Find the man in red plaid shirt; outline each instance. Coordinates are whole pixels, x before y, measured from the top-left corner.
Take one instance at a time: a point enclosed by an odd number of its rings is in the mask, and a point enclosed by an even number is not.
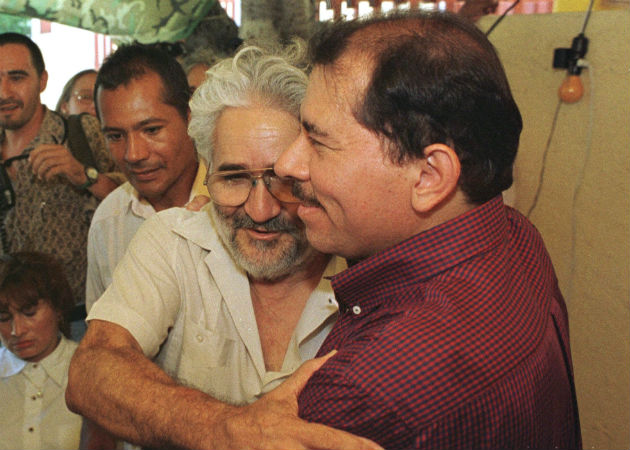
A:
[[[370,438],[385,447],[427,449],[582,448],[571,360],[566,307],[541,236],[523,215],[503,204],[501,193],[510,186],[522,121],[500,62],[492,45],[475,26],[451,14],[400,13],[388,16],[336,24],[312,41],[313,69],[301,111],[302,131],[296,142],[281,155],[274,168],[279,175],[298,179],[296,190],[304,203],[297,209],[311,243],[321,252],[339,254],[354,263],[331,281],[342,313],[319,353],[338,350],[309,381],[299,397],[300,417]]]

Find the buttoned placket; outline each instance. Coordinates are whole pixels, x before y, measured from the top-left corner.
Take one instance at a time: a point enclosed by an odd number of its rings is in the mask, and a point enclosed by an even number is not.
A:
[[[25,419],[23,427],[23,441],[25,448],[41,448],[41,434],[40,425],[38,421],[42,414],[44,393],[43,389],[47,376],[45,371],[41,364],[37,363],[29,363],[24,369],[24,375],[27,380],[26,384],[24,405]]]

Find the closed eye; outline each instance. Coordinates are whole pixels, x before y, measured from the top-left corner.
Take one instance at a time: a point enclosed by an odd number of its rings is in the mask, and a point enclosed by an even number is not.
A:
[[[37,305],[31,305],[33,306],[28,306],[22,309],[21,312],[24,315],[30,317],[34,316],[37,312]]]

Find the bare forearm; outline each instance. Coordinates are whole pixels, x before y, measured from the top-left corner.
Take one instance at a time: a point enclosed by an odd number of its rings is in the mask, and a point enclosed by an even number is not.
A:
[[[178,385],[158,367],[132,348],[102,348],[82,345],[76,352],[70,368],[68,388],[66,396],[70,409],[85,416],[111,433],[128,441],[142,445],[157,447],[211,448],[208,432],[212,430],[217,414],[231,408],[198,391]]]
[[[112,435],[94,423],[84,418],[81,431],[80,450],[111,450],[117,448],[117,439]]]
[[[93,320],[71,362],[66,400],[70,409],[85,416],[109,432],[127,441],[145,446],[160,448],[187,448],[199,450],[231,450],[239,448],[262,449],[317,449],[354,450],[381,449],[376,443],[321,425],[308,423],[298,418],[297,396],[312,373],[320,367],[329,356],[307,362],[291,377],[280,386],[251,405],[240,407],[224,404],[199,391],[178,385],[157,366],[144,357],[137,342],[128,331],[111,323]]]

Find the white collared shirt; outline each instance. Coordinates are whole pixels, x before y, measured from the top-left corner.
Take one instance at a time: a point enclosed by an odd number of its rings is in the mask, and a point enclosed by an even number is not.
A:
[[[338,308],[329,280],[323,278],[308,300],[289,345],[281,371],[266,372],[256,320],[251,300],[249,281],[245,273],[237,267],[214,230],[207,206],[197,213],[178,208],[162,211],[145,222],[139,229],[114,274],[113,283],[91,309],[87,320],[98,319],[115,323],[129,330],[148,357],[153,358],[170,375],[181,383],[197,388],[220,400],[238,404],[250,402],[277,386],[304,361],[314,356],[336,320]],[[323,276],[330,276],[346,268],[345,260],[332,257]]]
[[[32,363],[21,360],[6,348],[0,346],[0,450],[31,449],[78,449],[79,445],[82,417],[68,410],[65,401],[65,391],[68,379],[67,375],[70,360],[78,344],[62,337],[59,344],[51,354],[37,363]]]
[[[139,193],[130,183],[126,182],[114,190],[100,203],[93,216],[88,235],[86,294],[86,308],[88,312],[94,303],[111,283],[114,270],[122,258],[132,238],[144,221],[156,213],[152,205],[145,199],[139,197]],[[208,195],[207,189],[203,183],[207,170],[204,164],[200,163],[191,191],[190,201],[197,195]]]

